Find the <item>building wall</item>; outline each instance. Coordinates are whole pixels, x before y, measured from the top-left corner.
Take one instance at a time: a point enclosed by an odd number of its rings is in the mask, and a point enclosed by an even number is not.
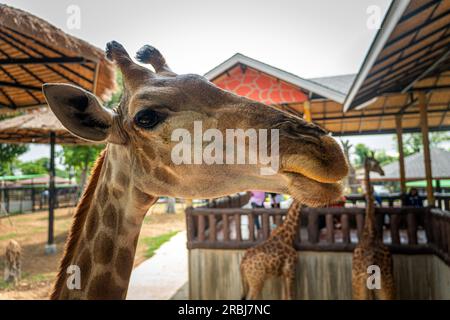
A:
[[[240,261],[245,251],[241,250],[228,250],[194,249],[189,251],[189,289],[190,299],[241,299],[241,282],[239,268]],[[297,299],[351,299],[351,276],[352,254],[348,252],[339,253],[335,252],[309,252],[303,251],[298,253],[297,277]],[[402,255],[396,254],[394,258],[394,269],[398,290],[397,294],[399,299],[450,299],[450,268],[435,255]],[[275,278],[266,282],[263,292],[263,299],[281,299],[281,281]]]

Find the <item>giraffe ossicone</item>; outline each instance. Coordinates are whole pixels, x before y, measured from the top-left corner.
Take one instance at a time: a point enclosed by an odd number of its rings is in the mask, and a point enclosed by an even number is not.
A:
[[[43,90],[49,106],[64,126],[73,134],[83,139],[107,144],[93,169],[90,180],[76,209],[75,216],[52,295],[53,299],[112,299],[125,298],[141,224],[147,211],[159,196],[186,198],[211,198],[253,189],[292,194],[298,201],[311,206],[327,204],[340,196],[342,188],[340,182],[347,174],[348,166],[340,146],[325,130],[304,120],[271,107],[222,90],[200,75],[177,75],[169,67],[159,51],[148,46],[139,51],[138,58],[142,63],[151,63],[154,71],[134,62],[123,46],[114,41],[107,44],[107,56],[116,63],[123,76],[124,91],[120,104],[113,110],[105,108],[93,94],[81,88],[67,84],[44,84]],[[171,141],[172,131],[181,128],[193,133],[195,121],[201,121],[204,129],[216,129],[225,134],[225,129],[277,129],[279,133],[279,170],[274,175],[262,175],[260,171],[264,164],[176,164],[171,160],[171,152],[176,142]],[[66,268],[71,265],[79,265],[81,273],[81,290],[68,290],[66,286]]]

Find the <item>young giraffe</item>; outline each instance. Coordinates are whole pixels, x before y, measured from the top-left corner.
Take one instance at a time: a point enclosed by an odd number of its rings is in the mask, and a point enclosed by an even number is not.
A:
[[[4,281],[9,282],[13,282],[16,284],[18,283],[21,277],[21,262],[22,250],[20,244],[16,241],[11,239],[8,244],[5,251],[5,257],[6,259],[4,273]]]
[[[105,109],[94,95],[78,87],[66,84],[46,84],[43,88],[48,104],[65,127],[75,135],[86,140],[108,143],[95,166],[77,209],[51,298],[56,299],[124,299],[126,295],[141,224],[146,213],[159,196],[187,198],[211,198],[251,189],[266,189],[269,185],[272,192],[290,193],[303,203],[317,205],[330,202],[341,195],[340,181],[347,173],[347,163],[339,145],[321,128],[268,106],[224,91],[198,75],[178,75],[171,71],[160,52],[149,45],[140,50],[137,57],[142,63],[151,63],[155,72],[135,63],[120,44],[114,41],[107,44],[107,56],[115,62],[123,74],[124,92],[119,106],[114,110]],[[193,135],[195,121],[201,121],[204,130],[212,128],[219,130],[225,137],[226,129],[279,129],[279,149],[280,169],[272,175],[260,175],[263,164],[241,164],[237,165],[174,163],[171,156],[179,141],[173,141],[172,132],[181,128]],[[81,288],[66,285],[75,278],[66,272],[80,270]]]
[[[373,191],[373,187],[370,180],[370,172],[376,172],[384,176],[384,172],[379,163],[372,154],[371,156],[366,156],[364,163],[365,175],[366,205],[366,211],[365,222],[361,240],[360,240],[353,253],[352,268],[352,285],[353,299],[362,300],[371,300],[375,299],[390,300],[395,299],[395,284],[393,276],[393,264],[392,257],[388,248],[384,244],[381,236],[377,234],[375,223],[375,211]],[[368,268],[372,264],[380,267],[381,289],[371,289],[367,288]]]
[[[266,280],[272,276],[282,277],[283,281],[283,291],[282,298],[286,300],[291,300],[295,298],[295,276],[297,257],[297,253],[294,247],[294,242],[298,227],[301,208],[301,202],[294,200],[289,209],[286,217],[281,226],[274,230],[268,239],[260,244],[247,250],[241,262],[240,269],[243,292],[242,299],[254,300],[259,298]]]

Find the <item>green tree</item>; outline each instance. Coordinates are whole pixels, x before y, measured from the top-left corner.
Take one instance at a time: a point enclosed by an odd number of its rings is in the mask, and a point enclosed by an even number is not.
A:
[[[355,146],[355,153],[356,157],[355,162],[356,166],[359,167],[363,165],[366,155],[370,153],[372,150],[366,145],[362,143],[360,143]]]
[[[49,169],[49,158],[47,157],[43,157],[32,161],[22,162],[18,165],[23,175],[33,174],[47,174]]]
[[[404,134],[403,137],[404,150],[405,156],[420,152],[423,148],[422,137],[422,133],[413,133],[411,134]],[[430,147],[438,147],[444,143],[450,141],[450,134],[446,132],[433,132],[429,134]],[[396,136],[394,139],[396,140]]]
[[[28,145],[18,144],[0,144],[0,175],[13,175],[14,164],[16,164],[19,156],[23,154],[29,150]]]
[[[116,82],[118,89],[112,95],[109,101],[107,103],[106,101],[105,107],[112,109],[113,108],[118,105],[121,99],[123,92],[123,80],[122,73],[119,71],[117,71],[116,74]]]
[[[62,161],[68,170],[72,167],[75,171],[75,175],[80,185],[82,189],[86,182],[88,173],[93,164],[95,160],[98,156],[100,152],[104,147],[104,145],[98,145],[80,146],[77,145],[73,146],[63,146],[63,150],[60,154]]]
[[[387,154],[385,150],[380,150],[375,152],[375,158],[379,161],[381,165],[384,165],[388,164],[397,160],[397,157],[394,157]]]

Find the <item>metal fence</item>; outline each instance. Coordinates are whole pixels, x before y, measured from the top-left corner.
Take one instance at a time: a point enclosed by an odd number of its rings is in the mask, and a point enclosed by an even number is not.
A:
[[[43,186],[28,186],[24,187],[20,186],[18,187],[4,187],[0,188],[0,212],[4,214],[6,213],[11,214],[31,212],[48,209],[48,202],[49,192],[47,187]],[[56,186],[56,193],[55,208],[60,208],[76,206],[78,198],[78,186]]]

